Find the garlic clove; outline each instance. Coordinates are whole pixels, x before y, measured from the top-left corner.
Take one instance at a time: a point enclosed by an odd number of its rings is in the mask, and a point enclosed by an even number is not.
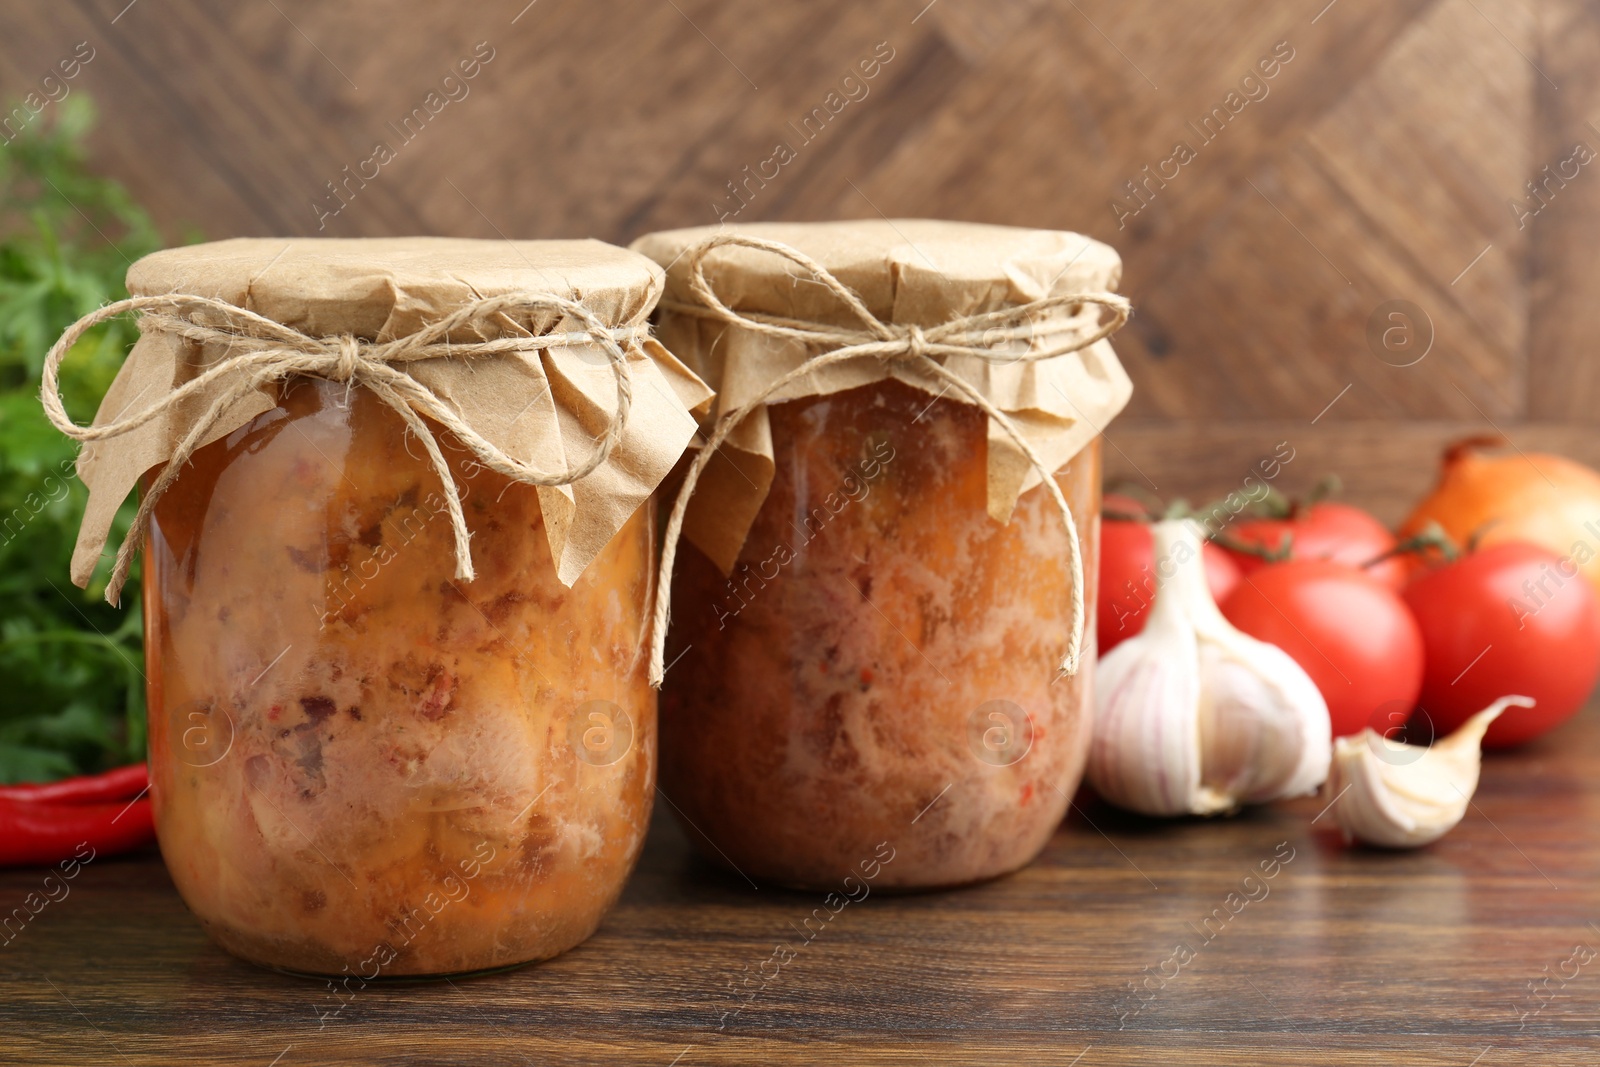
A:
[[[1481,765],[1481,741],[1489,725],[1509,706],[1533,707],[1532,698],[1507,695],[1469,719],[1450,736],[1428,747],[1391,744],[1372,728],[1335,741],[1331,768],[1324,794],[1346,839],[1389,848],[1414,848],[1436,841],[1462,820],[1478,784]]]
[[[1205,786],[1245,804],[1313,793],[1326,777],[1330,756],[1330,727],[1324,702],[1314,684],[1285,652],[1267,643],[1249,640],[1248,656],[1213,642],[1201,642],[1202,703],[1200,717]]]
[[[1329,724],[1325,702],[1307,674],[1283,651],[1240,633],[1220,614],[1205,582],[1201,530],[1190,520],[1154,524],[1157,591],[1144,632],[1117,645],[1097,667],[1095,732],[1087,770],[1088,782],[1111,803],[1150,815],[1212,814],[1279,797],[1313,792],[1326,775],[1330,757]]]

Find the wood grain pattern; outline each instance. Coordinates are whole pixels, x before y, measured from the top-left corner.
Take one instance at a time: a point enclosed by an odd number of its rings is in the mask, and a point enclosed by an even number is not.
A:
[[[1083,797],[1038,862],[1014,876],[961,892],[864,899],[844,907],[808,945],[797,930],[822,897],[752,886],[696,860],[679,826],[659,814],[641,863],[616,910],[590,942],[546,965],[453,983],[376,984],[356,994],[336,1017],[325,986],[237,963],[205,940],[154,857],[91,862],[65,898],[47,907],[0,951],[0,1062],[36,1065],[199,1062],[236,1065],[381,1063],[855,1064],[1231,1064],[1542,1065],[1590,1063],[1600,1043],[1600,961],[1565,966],[1578,944],[1600,948],[1600,898],[1591,874],[1600,854],[1590,829],[1600,814],[1600,707],[1594,709],[1521,752],[1491,757],[1467,820],[1439,844],[1411,854],[1345,849],[1314,797],[1222,819],[1161,822],[1125,815]],[[797,955],[743,1007],[733,994],[782,941]],[[1127,987],[1161,971],[1180,940],[1198,954],[1144,1004]],[[1293,857],[1231,918],[1224,900],[1274,855]],[[0,871],[0,904],[9,910],[42,882],[42,871]]]
[[[208,235],[449,233],[482,236],[596,236],[622,243],[649,229],[713,222],[721,209],[746,219],[928,215],[1084,230],[1122,250],[1137,315],[1118,343],[1137,386],[1124,447],[1131,467],[1158,466],[1203,423],[1265,447],[1284,419],[1315,416],[1348,385],[1352,388],[1317,424],[1337,428],[1317,460],[1342,471],[1353,499],[1392,509],[1394,488],[1417,477],[1353,471],[1404,421],[1493,423],[1517,439],[1585,440],[1600,411],[1600,364],[1590,351],[1599,321],[1600,182],[1587,166],[1532,202],[1527,187],[1583,143],[1600,150],[1599,7],[1591,0],[1338,0],[1333,4],[1231,0],[1188,9],[1155,0],[887,0],[786,6],[619,0],[599,12],[574,0],[497,0],[462,12],[434,5],[316,5],[303,0],[225,8],[197,0],[77,0],[0,12],[0,90],[20,93],[81,39],[98,49],[78,83],[104,110],[94,158],[150,204],[172,234],[193,226]],[[1414,302],[1430,322],[1434,344],[1422,364],[1399,369],[1370,351],[1367,322],[1382,302]],[[390,132],[480,40],[496,51],[463,100],[451,102],[408,144]],[[793,129],[881,41],[895,56],[817,137],[803,143]],[[1213,137],[1196,128],[1274,48],[1294,55]],[[395,157],[318,230],[319,210],[379,141],[395,141]],[[1197,152],[1173,180],[1146,185],[1148,203],[1120,221],[1116,207],[1183,140]],[[728,189],[790,141],[796,158],[739,202]],[[1173,491],[1195,495],[1210,476],[1202,461],[1192,478],[1171,469]]]
[[[1553,190],[1552,201],[1527,223],[1530,236],[1530,346],[1538,355],[1529,365],[1528,414],[1530,418],[1592,422],[1600,392],[1600,360],[1596,360],[1592,343],[1600,326],[1600,302],[1589,287],[1561,285],[1558,278],[1600,278],[1600,181],[1586,181],[1584,175]],[[1550,118],[1539,126],[1534,139],[1534,160],[1539,168],[1569,158],[1577,141],[1600,149],[1600,66],[1593,61],[1600,52],[1600,23],[1595,5],[1579,2],[1553,4],[1542,17],[1540,61],[1552,80],[1535,82],[1541,108]]]

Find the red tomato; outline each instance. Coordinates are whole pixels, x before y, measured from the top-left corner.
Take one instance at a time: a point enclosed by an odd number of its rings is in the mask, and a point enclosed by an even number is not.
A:
[[[1319,688],[1329,708],[1334,737],[1358,733],[1386,706],[1414,707],[1424,677],[1422,634],[1406,605],[1393,590],[1358,569],[1328,560],[1306,559],[1270,564],[1246,576],[1222,607],[1224,615],[1243,632],[1282,648],[1307,672]]]
[[[1535,698],[1534,709],[1508,708],[1487,730],[1484,747],[1508,747],[1527,741],[1566,720],[1584,704],[1600,675],[1600,601],[1576,565],[1528,542],[1505,542],[1488,547],[1420,575],[1403,593],[1420,626],[1426,652],[1426,669],[1420,703],[1437,735],[1443,736],[1501,696],[1519,694]]]
[[[1288,538],[1291,559],[1329,559],[1355,568],[1396,547],[1396,539],[1386,527],[1370,514],[1356,507],[1335,502],[1320,502],[1297,510],[1287,519],[1254,519],[1242,522],[1225,531],[1224,536],[1234,542],[1278,551]],[[1402,588],[1409,570],[1404,559],[1392,557],[1365,570],[1370,576],[1393,589]],[[1266,565],[1267,561],[1251,552],[1231,552],[1242,573],[1249,574]]]
[[[1147,522],[1104,520],[1101,529],[1101,555],[1097,610],[1097,631],[1102,654],[1124,640],[1142,631],[1146,614],[1155,592],[1153,536]],[[1213,598],[1220,603],[1239,581],[1239,570],[1227,554],[1208,542],[1203,549],[1208,582]]]

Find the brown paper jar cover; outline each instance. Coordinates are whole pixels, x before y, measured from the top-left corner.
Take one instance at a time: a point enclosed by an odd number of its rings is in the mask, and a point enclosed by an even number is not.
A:
[[[615,328],[643,327],[662,290],[661,270],[645,258],[600,241],[498,241],[413,237],[360,239],[243,238],[164,250],[140,259],[128,272],[128,290],[135,296],[184,293],[220,299],[315,337],[346,335],[374,342],[404,337],[475,299],[522,291],[572,297]],[[593,447],[597,427],[614,407],[612,372],[591,346],[579,346],[498,359],[416,361],[406,368],[417,380],[447,400],[480,434],[515,458],[556,471]],[[711,393],[660,344],[650,339],[629,353],[636,395],[626,435],[610,462],[576,485],[539,488],[559,577],[568,585],[653,490],[694,434],[687,412],[706,409]],[[91,494],[72,568],[75,582],[87,584],[118,508],[144,473],[169,457],[182,427],[220,388],[115,440],[85,447],[77,467]],[[228,354],[222,346],[197,346],[166,333],[141,336],[101,405],[96,422],[137,413]],[[275,404],[270,389],[239,401],[217,425],[209,439],[222,438]],[[569,328],[544,315],[500,320],[504,335],[525,336]],[[481,329],[457,340],[483,340]]]
[[[910,361],[863,360],[826,368],[755,412],[705,471],[684,528],[693,545],[676,567],[662,710],[662,786],[710,858],[758,880],[848,893],[863,886],[904,889],[960,885],[1005,873],[1031,861],[1051,835],[1082,775],[1091,719],[1092,634],[1076,676],[1058,676],[1071,584],[1063,519],[1013,445],[980,409],[919,375]],[[1112,249],[1076,234],[918,220],[751,225],[736,232],[782,242],[813,258],[855,292],[883,323],[925,327],[1054,295],[1096,292],[1114,287],[1120,264]],[[1041,362],[997,366],[953,356],[947,363],[1011,418],[1053,471],[1080,532],[1088,605],[1098,564],[1099,431],[1125,404],[1131,388],[1108,342],[1081,351]],[[683,270],[684,253],[713,230],[650,234],[633,245],[669,268],[658,334],[719,392],[718,410],[732,410],[816,351],[683,309],[695,299]],[[742,247],[718,247],[707,260],[706,280],[724,303],[737,311],[846,326],[836,297],[779,256]]]
[[[289,971],[334,975],[318,1012],[335,1018],[366,983],[383,977],[480,971],[553,956],[588,937],[617,896],[645,834],[655,788],[655,696],[644,677],[645,639],[656,555],[650,494],[695,432],[690,410],[710,393],[657,344],[640,339],[627,350],[635,401],[619,446],[593,474],[570,486],[531,487],[494,472],[435,425],[471,534],[475,579],[460,579],[441,478],[401,416],[364,385],[298,376],[246,396],[155,505],[144,568],[152,791],[160,846],[179,891],[213,939],[242,958]],[[596,242],[493,242],[413,239],[356,241],[240,240],[156,253],[129,272],[134,294],[178,291],[222,298],[315,337],[345,335],[375,342],[405,336],[475,300],[507,293],[549,293],[581,303],[609,327],[642,328],[660,290],[660,270],[640,256]],[[589,451],[616,397],[607,361],[578,345],[542,351],[410,361],[405,367],[505,452],[556,471]],[[195,375],[227,351],[152,332],[143,337],[101,411],[109,418]],[[83,467],[99,507],[114,506],[133,479],[166,456],[190,411],[180,410],[126,437],[99,442]],[[534,314],[476,331],[518,337],[571,327]]]
[[[885,324],[930,326],[1051,296],[1116,289],[1122,261],[1111,247],[1080,234],[941,220],[905,219],[815,223],[756,223],[733,228],[735,232],[788,244],[812,257],[853,291]],[[957,357],[946,364],[1010,416],[1052,470],[1067,462],[1125,407],[1133,389],[1108,340],[1041,364],[994,365]],[[735,329],[716,319],[673,313],[669,306],[696,302],[688,287],[687,250],[723,228],[703,227],[651,233],[631,245],[668,269],[657,336],[717,391],[716,415],[742,406],[771,380],[803,363],[816,350]],[[759,409],[739,427],[722,453],[731,462],[708,468],[690,506],[685,535],[726,570],[731,566],[773,474],[770,427]],[[856,326],[834,296],[780,257],[747,248],[718,248],[707,260],[706,279],[733,309],[831,325]],[[905,364],[864,360],[826,369],[792,386],[775,400],[834,393],[892,377],[932,395],[949,395],[949,389]],[[1006,436],[991,426],[988,431],[986,506],[996,520],[1004,522],[1020,494],[1038,483],[1038,476]],[[1090,307],[1080,317],[1090,322],[1098,310]]]

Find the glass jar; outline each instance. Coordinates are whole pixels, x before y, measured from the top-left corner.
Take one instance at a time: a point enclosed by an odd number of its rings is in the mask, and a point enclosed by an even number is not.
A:
[[[1059,512],[1042,488],[1022,495],[1008,524],[995,523],[986,512],[987,419],[981,409],[889,382],[770,406],[775,478],[729,578],[693,546],[683,548],[674,582],[670,664],[663,691],[662,787],[706,856],[754,878],[809,889],[835,889],[868,871],[875,888],[945,888],[994,877],[1026,865],[1041,851],[1065,812],[1085,765],[1091,725],[1092,630],[1086,635],[1083,670],[1074,677],[1058,676],[1068,630],[1068,540]],[[1099,439],[1056,474],[1080,530],[1090,627],[1098,567]]]
[[[202,450],[156,506],[145,567],[152,795],[161,850],[182,897],[217,943],[247,960],[290,971],[372,978],[477,971],[551,957],[588,938],[616,898],[644,839],[654,788],[655,698],[646,681],[644,641],[654,554],[652,509],[640,508],[569,590],[556,579],[536,488],[501,479],[434,426],[462,490],[477,578],[458,581],[450,522],[436,473],[398,415],[362,388],[291,378],[276,407]]]

